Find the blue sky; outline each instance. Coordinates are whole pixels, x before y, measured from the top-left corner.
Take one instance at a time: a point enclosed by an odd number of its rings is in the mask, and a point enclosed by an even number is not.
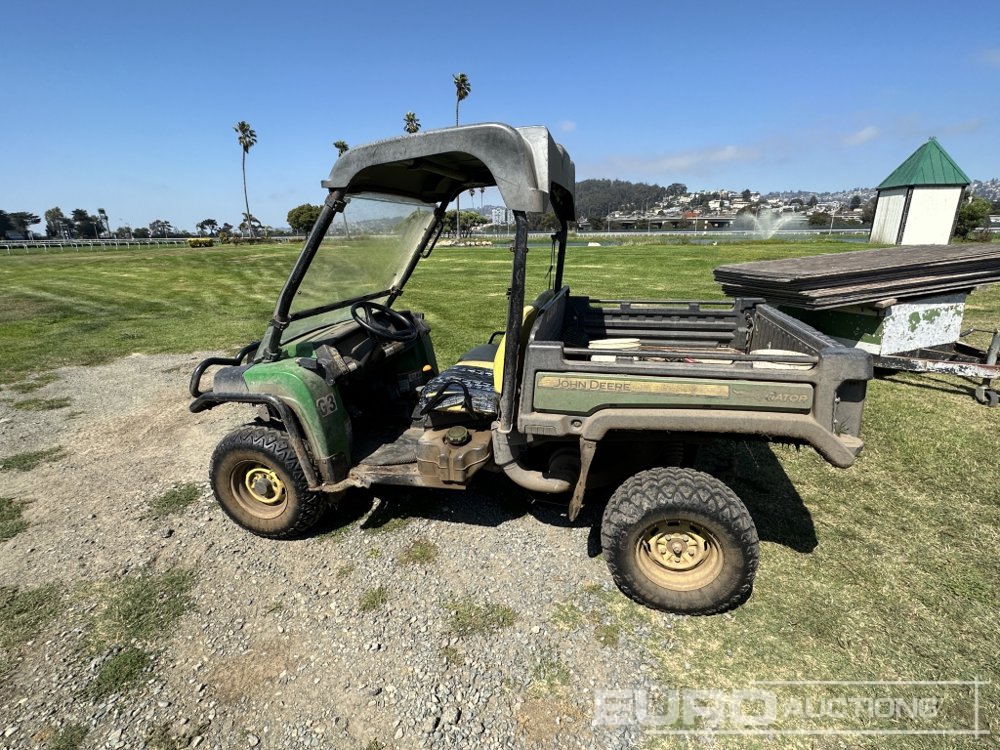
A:
[[[971,178],[1000,178],[1000,2],[944,6],[920,0],[857,3],[639,2],[510,2],[485,4],[212,2],[32,2],[8,3],[0,55],[5,90],[0,109],[0,210],[42,213],[49,207],[107,209],[112,226],[165,219],[184,229],[207,217],[237,223],[242,209],[241,154],[232,125],[247,119],[259,135],[247,164],[251,210],[268,225],[285,226],[287,210],[303,202],[320,203],[338,138],[354,144],[402,133],[403,113],[415,110],[425,129],[454,124],[454,73],[467,72],[473,88],[461,107],[461,121],[548,125],[574,158],[578,176],[687,184],[691,189],[834,190],[878,184],[929,136],[935,136]]]

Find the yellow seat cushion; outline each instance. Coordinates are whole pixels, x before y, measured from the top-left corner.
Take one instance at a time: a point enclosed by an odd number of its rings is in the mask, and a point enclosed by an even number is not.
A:
[[[526,349],[531,329],[537,317],[540,308],[554,296],[554,291],[549,289],[542,292],[533,303],[524,307],[523,312],[520,342],[521,361],[523,362],[523,355]],[[503,367],[505,359],[505,353],[506,333],[499,341],[497,352],[492,365],[494,389],[498,393],[502,393],[503,379]]]

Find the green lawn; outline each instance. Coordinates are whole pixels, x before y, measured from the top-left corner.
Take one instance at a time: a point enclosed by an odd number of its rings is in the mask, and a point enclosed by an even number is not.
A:
[[[28,374],[70,364],[96,364],[135,352],[154,353],[225,349],[234,351],[263,333],[282,284],[299,250],[288,244],[270,246],[86,251],[0,257],[0,340],[5,350],[0,362],[0,384],[18,381]],[[608,298],[620,297],[722,299],[721,291],[712,278],[712,268],[724,263],[857,250],[864,246],[845,242],[816,241],[801,243],[770,242],[709,245],[570,247],[565,280],[575,291]],[[425,312],[432,328],[440,363],[445,364],[504,324],[507,287],[510,281],[510,253],[503,247],[492,248],[438,248],[417,270],[401,303]],[[971,297],[966,321],[983,328],[1000,322],[1000,295],[993,291]],[[538,246],[529,253],[528,300],[545,287],[550,255],[548,246]]]
[[[555,606],[603,619],[602,633],[645,632],[657,660],[658,683],[689,687],[746,688],[755,680],[994,680],[1000,644],[997,598],[1000,571],[1000,409],[990,410],[973,402],[970,381],[940,376],[896,375],[870,383],[863,434],[868,447],[852,470],[834,470],[811,451],[737,443],[735,489],[751,508],[762,537],[761,564],[753,597],[742,608],[721,617],[668,620],[616,597],[582,589],[579,597]],[[65,364],[91,364],[130,353],[234,349],[261,335],[297,247],[260,246],[0,257],[0,344],[0,383],[12,383]],[[856,244],[813,242],[582,248],[571,248],[565,280],[576,292],[604,297],[721,299],[710,271],[720,263],[862,249]],[[511,254],[505,249],[441,249],[419,268],[402,302],[428,314],[442,366],[502,325]],[[966,323],[986,328],[1000,324],[1000,285],[970,297]],[[849,747],[940,747],[942,738],[873,738],[849,738]],[[543,288],[550,252],[539,246],[529,254],[529,295]],[[980,723],[1000,732],[1000,711],[995,684],[983,689]],[[749,743],[721,738],[714,746],[743,747]],[[801,737],[802,747],[830,746]]]

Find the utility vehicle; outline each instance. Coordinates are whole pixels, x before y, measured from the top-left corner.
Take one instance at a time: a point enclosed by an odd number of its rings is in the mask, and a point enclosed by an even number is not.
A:
[[[717,478],[690,468],[697,443],[712,436],[735,435],[810,444],[834,466],[849,467],[863,446],[859,436],[866,384],[872,373],[869,354],[845,347],[757,299],[716,302],[604,300],[573,293],[563,282],[569,222],[574,220],[575,167],[566,151],[543,128],[482,124],[417,133],[353,148],[338,159],[323,184],[329,195],[282,289],[263,337],[230,359],[210,358],[198,365],[190,381],[194,413],[229,402],[259,404],[261,419],[223,438],[211,458],[211,484],[222,508],[236,523],[261,536],[283,538],[301,534],[347,489],[379,484],[462,490],[487,471],[530,491],[564,498],[569,519],[577,518],[589,487],[625,468],[631,474],[610,497],[601,520],[601,543],[611,575],[623,593],[646,605],[678,613],[708,614],[734,607],[749,595],[758,560],[758,536],[748,511],[731,489]],[[471,348],[457,363],[440,370],[424,314],[400,308],[403,291],[440,238],[448,204],[464,190],[495,185],[515,219],[511,251],[481,250],[483,261],[507,258],[511,269],[505,326],[490,341]],[[528,215],[552,209],[556,217],[550,287],[525,304]],[[454,275],[453,305],[465,306],[462,275]],[[211,389],[202,390],[202,377],[216,365]]]

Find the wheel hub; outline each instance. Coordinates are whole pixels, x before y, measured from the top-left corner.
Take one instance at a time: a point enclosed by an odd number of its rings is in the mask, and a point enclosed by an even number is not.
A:
[[[635,550],[637,566],[656,585],[676,591],[696,590],[710,584],[720,573],[724,565],[723,553],[715,536],[705,528],[693,522],[678,519],[667,521],[661,521],[646,528],[636,539]]]
[[[705,537],[698,533],[688,523],[662,530],[656,529],[644,543],[653,562],[675,572],[690,570],[703,563],[709,554],[708,543]]]
[[[285,491],[284,484],[274,471],[266,467],[258,466],[247,471],[244,480],[244,484],[252,499],[268,505],[276,505],[284,499]]]

